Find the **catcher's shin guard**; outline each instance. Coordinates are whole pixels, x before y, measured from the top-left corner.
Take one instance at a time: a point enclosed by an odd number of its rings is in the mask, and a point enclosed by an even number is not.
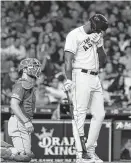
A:
[[[1,140],[1,147],[6,148],[12,147],[12,145],[7,143],[6,142]]]

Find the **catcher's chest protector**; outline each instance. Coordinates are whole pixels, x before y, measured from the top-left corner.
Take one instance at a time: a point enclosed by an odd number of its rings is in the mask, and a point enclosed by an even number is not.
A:
[[[25,90],[25,95],[23,99],[23,101],[21,101],[21,107],[25,113],[28,117],[29,118],[33,118],[33,116],[35,108],[35,100],[36,102],[35,89],[33,88],[31,89]]]
[[[33,85],[26,80],[24,79],[19,79],[15,85],[14,86],[14,93],[20,95],[17,97],[20,97],[20,107],[22,111],[24,114],[25,115],[29,118],[32,119],[33,117],[34,112],[35,108],[36,97],[35,94],[36,90]],[[19,91],[19,92],[17,91],[18,89]]]

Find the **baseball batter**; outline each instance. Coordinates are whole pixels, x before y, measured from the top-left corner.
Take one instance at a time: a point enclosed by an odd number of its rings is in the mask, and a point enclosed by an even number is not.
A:
[[[98,76],[99,66],[103,66],[106,60],[106,56],[103,45],[103,35],[104,31],[108,28],[108,24],[107,20],[104,16],[100,14],[95,14],[97,15],[92,16],[86,24],[73,30],[67,35],[65,45],[65,72],[67,79],[64,84],[64,85],[66,91],[71,91],[73,104],[74,108],[74,114],[75,120],[77,124],[78,129],[82,145],[83,151],[77,151],[77,157],[76,162],[103,162],[95,153],[95,148],[97,144],[97,141],[99,134],[105,115],[103,99],[103,94],[101,84]],[[84,136],[84,125],[86,114],[89,108],[92,115],[88,137],[87,143],[85,145]]]
[[[30,161],[33,155],[31,151],[31,134],[34,130],[34,128],[32,124],[33,115],[35,108],[35,90],[34,85],[36,78],[38,78],[40,74],[41,70],[41,65],[39,61],[37,59],[33,58],[29,58],[22,60],[19,67],[19,71],[22,75],[20,79],[18,80],[14,86],[11,98],[11,108],[13,113],[9,120],[8,125],[8,132],[10,137],[11,137],[14,147],[15,148],[11,148],[12,153],[11,158],[15,160],[16,161]]]

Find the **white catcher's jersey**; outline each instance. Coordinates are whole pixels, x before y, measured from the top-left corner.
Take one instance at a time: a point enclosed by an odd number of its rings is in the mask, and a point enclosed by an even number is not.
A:
[[[93,70],[97,70],[98,72],[99,66],[99,59],[98,57],[96,44],[93,43],[90,38],[91,38],[91,34],[86,34],[84,30],[83,26],[82,26],[73,30],[67,35],[66,40],[64,51],[68,51],[74,54],[73,67],[75,69],[82,69]]]

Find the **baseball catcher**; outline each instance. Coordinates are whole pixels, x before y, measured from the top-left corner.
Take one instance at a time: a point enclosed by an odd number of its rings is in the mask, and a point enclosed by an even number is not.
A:
[[[108,21],[102,14],[96,14],[90,18],[84,25],[73,30],[67,35],[65,45],[65,73],[67,79],[64,84],[65,91],[70,91],[72,96],[72,100],[74,108],[74,112],[73,112],[75,120],[78,130],[81,141],[82,151],[77,150],[76,155],[76,162],[79,163],[85,162],[86,163],[94,163],[94,162],[98,163],[103,162],[95,153],[95,148],[97,144],[97,141],[99,134],[105,115],[102,89],[98,74],[100,65],[102,68],[106,62],[106,54],[104,50],[103,41],[103,35],[108,27]],[[84,137],[84,124],[86,116],[87,109],[89,109],[92,115],[88,137],[87,142],[85,142]]]
[[[34,86],[36,78],[38,78],[41,72],[41,65],[39,61],[37,59],[33,58],[28,58],[23,60],[22,60],[19,66],[19,72],[21,76],[14,86],[11,98],[11,103],[12,115],[9,120],[8,125],[8,133],[12,140],[13,144],[14,147],[8,148],[11,150],[11,154],[9,158],[9,159],[17,161],[21,161],[29,162],[34,155],[33,154],[31,150],[31,134],[34,130],[34,128],[32,122],[34,112],[35,108],[35,90]]]

